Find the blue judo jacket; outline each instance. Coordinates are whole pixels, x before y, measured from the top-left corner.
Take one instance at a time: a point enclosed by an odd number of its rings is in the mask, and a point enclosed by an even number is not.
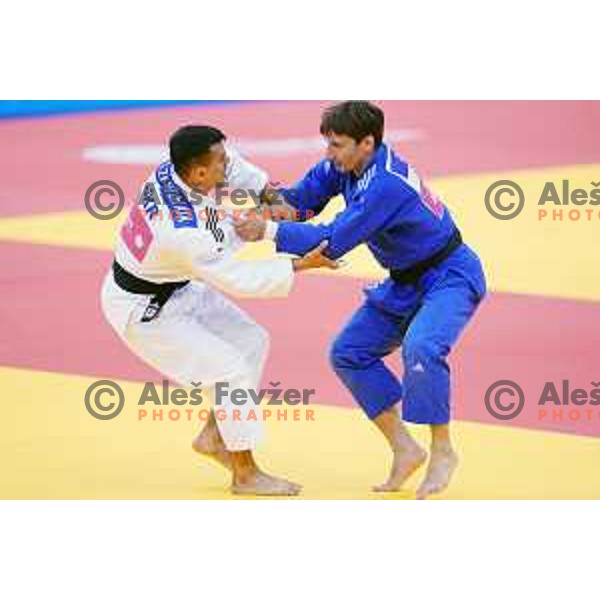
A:
[[[413,167],[396,154],[388,145],[383,143],[378,148],[360,176],[340,172],[330,159],[315,164],[294,188],[281,191],[288,203],[298,209],[301,218],[306,216],[308,211],[318,215],[332,197],[343,193],[347,206],[330,224],[316,224],[297,222],[279,222],[275,241],[278,252],[302,255],[323,241],[328,239],[327,255],[333,258],[341,257],[361,243],[365,243],[381,266],[386,269],[404,270],[434,255],[446,245],[457,229],[452,216],[442,201],[429,190],[419,177]],[[460,271],[472,285],[475,295],[480,298],[485,292],[485,283],[477,255],[464,244],[440,265]],[[390,308],[403,312],[416,302],[417,292],[415,286],[398,284],[390,279],[369,292],[373,300]],[[422,288],[428,289],[444,271],[438,267],[424,275]]]

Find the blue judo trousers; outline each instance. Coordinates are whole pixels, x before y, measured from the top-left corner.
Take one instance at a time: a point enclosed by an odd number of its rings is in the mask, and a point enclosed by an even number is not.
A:
[[[486,293],[486,283],[481,263],[474,251],[462,242],[453,219],[445,205],[428,190],[412,167],[385,144],[381,144],[360,176],[338,171],[330,160],[324,160],[314,166],[294,188],[282,191],[286,201],[297,209],[300,215],[318,214],[332,197],[343,193],[347,207],[330,223],[325,225],[299,222],[282,222],[278,224],[275,242],[279,252],[302,255],[323,241],[328,240],[327,256],[339,258],[361,243],[366,243],[379,264],[390,272],[390,277],[378,285],[365,289],[366,300],[333,342],[330,354],[332,367],[369,418],[373,419],[402,400],[402,417],[409,422],[424,424],[444,424],[450,421],[450,372],[447,357]],[[384,363],[383,358],[399,349],[403,355],[404,375],[401,382]]]

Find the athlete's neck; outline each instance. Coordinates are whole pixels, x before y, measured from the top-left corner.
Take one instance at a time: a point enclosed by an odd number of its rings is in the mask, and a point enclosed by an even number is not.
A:
[[[375,149],[366,156],[363,159],[352,171],[356,177],[360,177],[363,173],[367,166],[371,161],[375,153]]]

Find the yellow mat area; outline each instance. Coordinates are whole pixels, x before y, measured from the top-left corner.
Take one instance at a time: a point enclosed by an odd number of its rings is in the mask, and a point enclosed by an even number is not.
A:
[[[597,241],[600,228],[600,207],[579,206],[582,215],[579,221],[568,220],[568,211],[578,207],[546,205],[549,215],[553,208],[563,208],[563,221],[539,220],[537,202],[547,181],[554,181],[559,191],[563,179],[570,179],[570,189],[580,188],[588,191],[592,189],[591,182],[599,180],[600,165],[570,166],[436,178],[431,181],[431,187],[442,196],[457,219],[466,239],[480,255],[485,265],[490,287],[494,291],[532,294],[567,298],[600,300],[600,278],[593,276],[597,267]],[[19,241],[79,248],[110,249],[120,220],[102,221],[93,218],[84,210],[0,219],[0,240]],[[497,220],[488,213],[484,204],[485,192],[492,183],[502,179],[514,180],[522,187],[527,201],[520,216],[508,221]],[[366,249],[362,246],[349,255],[349,266],[337,273],[326,270],[325,274],[378,279],[384,274]],[[243,255],[247,257],[262,257],[272,254],[272,244],[262,243],[248,248]],[[321,216],[321,220],[328,220],[343,207],[343,201],[337,198]],[[587,221],[585,209],[593,209],[593,220]]]
[[[84,408],[84,395],[93,378],[0,367],[4,401],[0,431],[0,499],[228,499],[228,477],[220,467],[194,454],[189,445],[198,425],[185,421],[137,421],[137,401],[143,388],[140,383],[119,382],[125,393],[126,403],[123,412],[111,421],[97,421]],[[455,422],[455,435],[462,461],[451,488],[442,498],[514,499],[600,498],[600,439],[462,422]],[[385,479],[390,457],[379,435],[358,410],[313,405],[315,421],[273,421],[268,423],[268,440],[257,454],[264,467],[305,484],[303,499],[410,499],[423,472],[410,481],[405,492],[381,495],[370,492],[370,485]],[[424,428],[413,428],[415,435],[426,443]]]

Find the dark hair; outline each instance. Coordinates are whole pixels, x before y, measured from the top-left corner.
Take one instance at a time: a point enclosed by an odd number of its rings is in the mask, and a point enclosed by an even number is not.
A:
[[[220,130],[209,126],[189,125],[180,128],[172,135],[169,141],[170,159],[174,166],[175,171],[180,176],[185,173],[192,164],[206,162],[209,153],[212,146],[226,139],[225,134]]]
[[[375,146],[380,146],[383,137],[384,125],[384,113],[378,106],[366,101],[346,101],[327,108],[322,115],[320,133],[326,135],[333,133],[340,135],[347,135],[352,138],[358,143],[371,134],[374,138]]]

